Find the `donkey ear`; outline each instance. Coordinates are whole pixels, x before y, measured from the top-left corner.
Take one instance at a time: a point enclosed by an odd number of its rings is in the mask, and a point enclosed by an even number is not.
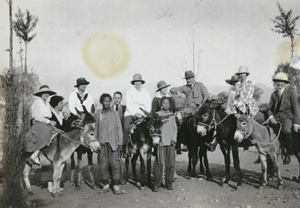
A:
[[[153,115],[142,108],[139,109],[144,113],[144,114],[153,119],[154,119]]]
[[[79,111],[75,106],[75,109],[79,118],[83,118],[81,117],[83,116],[81,111]],[[83,106],[85,110],[86,110],[84,106]]]
[[[246,113],[242,112],[235,104],[235,108],[238,114],[243,115]]]
[[[94,114],[95,112],[95,107],[94,103],[91,107],[91,114]]]

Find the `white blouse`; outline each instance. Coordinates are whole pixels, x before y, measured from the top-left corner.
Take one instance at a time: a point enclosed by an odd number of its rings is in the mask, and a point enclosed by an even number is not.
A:
[[[43,122],[47,124],[51,123],[49,122],[51,121],[47,118],[51,118],[52,114],[50,109],[50,105],[48,101],[46,101],[46,105],[43,101],[42,98],[38,98],[33,104],[31,107],[32,113],[32,118],[33,118],[37,121]]]
[[[129,116],[130,115],[132,116],[136,114],[137,113],[144,115],[144,113],[139,109],[142,108],[147,111],[150,112],[151,108],[151,98],[149,92],[144,88],[143,88],[139,91],[137,91],[134,87],[130,89],[129,89],[126,94],[126,107],[125,116]]]

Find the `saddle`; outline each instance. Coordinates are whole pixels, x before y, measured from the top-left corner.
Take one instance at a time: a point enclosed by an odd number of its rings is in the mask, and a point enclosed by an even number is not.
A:
[[[135,117],[133,117],[133,119],[131,123],[130,124],[130,129],[129,127],[130,131],[131,135],[132,134],[136,128],[136,126],[143,122],[145,119],[144,117],[139,118]]]

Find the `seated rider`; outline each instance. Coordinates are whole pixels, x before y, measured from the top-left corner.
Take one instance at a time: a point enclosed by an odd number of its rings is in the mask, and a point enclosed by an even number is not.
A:
[[[236,95],[236,92],[239,87],[240,83],[240,80],[238,76],[236,75],[234,75],[230,78],[232,79],[226,79],[225,82],[231,85],[228,93],[228,97],[225,111],[228,115],[237,113],[236,110],[236,108],[234,104],[235,99]]]
[[[33,120],[32,125],[30,130],[27,134],[25,138],[25,152],[33,152],[31,158],[33,162],[39,165],[40,163],[38,155],[39,155],[40,149],[44,148],[45,146],[49,146],[52,139],[56,136],[57,132],[55,132],[53,128],[56,124],[56,122],[51,120],[50,119],[52,115],[50,106],[48,100],[49,96],[57,93],[50,90],[46,84],[40,87],[38,92],[34,93],[35,96],[39,97],[33,104],[31,108],[32,112],[32,116]]]

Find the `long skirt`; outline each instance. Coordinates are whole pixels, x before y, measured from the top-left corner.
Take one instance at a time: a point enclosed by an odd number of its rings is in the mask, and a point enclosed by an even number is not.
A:
[[[46,146],[49,146],[52,133],[52,129],[51,125],[46,124],[41,122],[35,121],[34,121],[32,126],[28,133],[26,134],[25,139],[25,151],[28,152],[33,152],[37,150],[41,149]]]

